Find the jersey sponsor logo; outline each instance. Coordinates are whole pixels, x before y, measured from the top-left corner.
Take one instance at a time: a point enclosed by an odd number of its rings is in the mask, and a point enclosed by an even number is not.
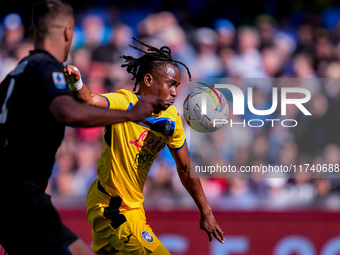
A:
[[[66,89],[66,83],[65,78],[63,73],[59,72],[54,72],[52,73],[53,81],[54,83],[56,88],[59,89]]]
[[[146,148],[159,152],[165,147],[166,143],[167,142],[162,142],[162,136],[158,136],[155,138],[150,136],[150,130],[144,130],[138,137],[136,140],[129,140],[129,144],[133,145],[139,149]]]
[[[137,153],[135,159],[134,164],[134,168],[140,170],[146,170],[150,169],[153,162],[156,157],[154,155],[150,154]]]
[[[147,231],[143,231],[141,234],[142,236],[147,242],[152,243],[154,239],[152,235]]]
[[[143,148],[143,145],[146,139],[149,134],[150,131],[148,130],[144,130],[138,137],[136,140],[129,140],[129,144],[131,144],[135,146],[140,149]]]

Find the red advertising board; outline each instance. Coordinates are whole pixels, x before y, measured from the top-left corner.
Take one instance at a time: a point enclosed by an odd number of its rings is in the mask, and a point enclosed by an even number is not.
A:
[[[179,211],[163,212],[159,211],[147,211],[147,218],[149,223],[157,235],[173,255],[290,255],[340,255],[340,212],[318,211],[288,211],[282,212],[264,211],[216,212],[214,213],[218,222],[225,234],[226,240],[225,244],[220,244],[215,240],[210,243],[205,232],[199,229],[199,215],[197,212]],[[86,220],[85,210],[67,211],[61,210],[60,214],[65,224],[68,226],[86,242],[90,245],[92,241],[91,236],[91,228]]]
[[[153,229],[173,254],[229,255],[315,255],[319,254],[324,255],[340,255],[340,213],[330,212],[271,212],[257,211],[255,212],[216,212],[215,215],[218,222],[225,234],[226,240],[224,245],[220,244],[216,241],[209,243],[207,236],[204,232],[200,230],[198,224],[199,216],[197,213],[180,212],[169,212],[165,213],[155,212],[149,212],[147,216]],[[171,235],[176,235],[178,240],[183,240],[178,246],[182,247],[181,251],[174,252],[176,248],[176,242],[171,242],[164,237]]]

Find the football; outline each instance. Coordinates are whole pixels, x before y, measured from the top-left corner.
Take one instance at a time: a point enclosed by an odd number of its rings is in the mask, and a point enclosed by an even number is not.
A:
[[[186,121],[189,126],[193,129],[199,132],[204,133],[210,133],[220,129],[223,125],[227,123],[227,119],[229,111],[228,104],[226,99],[224,95],[218,90],[210,86],[205,87],[201,87],[197,88],[190,93],[186,98],[183,104],[183,114]]]

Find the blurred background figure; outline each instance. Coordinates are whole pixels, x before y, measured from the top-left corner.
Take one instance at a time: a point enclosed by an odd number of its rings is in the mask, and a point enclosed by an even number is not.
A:
[[[28,51],[24,52],[27,50],[33,50],[33,45],[30,44],[22,45],[24,43],[24,39],[25,31],[21,16],[17,13],[10,13],[5,16],[3,20],[3,32],[2,39],[0,43],[0,81],[2,81],[9,72],[12,71],[19,61],[24,57],[28,55]]]
[[[1,50],[2,54],[9,56],[14,57],[15,50],[17,49],[24,39],[25,30],[20,15],[16,13],[11,13],[7,15],[6,15],[3,21],[4,27],[4,33],[3,40],[1,44]]]
[[[260,44],[260,35],[258,31],[255,27],[243,26],[238,29],[237,36],[237,53],[236,57],[231,61],[230,60],[229,73],[233,76],[246,78],[255,77],[261,77],[262,64],[261,66],[262,59],[261,54],[259,50]]]
[[[217,54],[218,46],[218,36],[216,32],[210,28],[204,27],[202,28],[198,28],[194,33],[194,44],[197,50],[197,54],[194,61],[191,66],[192,72],[194,77],[209,78],[221,77],[223,71],[222,68],[222,64],[221,60]]]
[[[221,48],[230,48],[234,47],[236,29],[234,25],[230,20],[223,18],[219,18],[214,21],[214,28],[218,35],[218,46]]]

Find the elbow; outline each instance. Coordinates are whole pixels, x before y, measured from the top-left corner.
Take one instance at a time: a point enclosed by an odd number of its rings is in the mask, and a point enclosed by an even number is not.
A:
[[[95,105],[94,101],[91,99],[77,99],[78,102],[84,105]]]
[[[50,110],[52,113],[57,122],[63,125],[75,127],[81,125],[83,116],[86,111],[80,107],[81,105],[75,102],[70,96],[66,95],[56,97],[51,103],[50,106]]]
[[[89,95],[79,94],[76,92],[72,92],[72,95],[75,100],[80,103],[86,105],[94,105],[96,104],[95,100],[96,98],[96,94],[92,92]]]
[[[63,125],[67,126],[76,127],[81,125],[82,117],[82,112],[77,106],[79,105],[74,104],[72,105],[59,107],[58,109],[53,111],[53,114],[57,122]]]
[[[186,166],[181,166],[183,167],[178,167],[177,170],[180,177],[181,175],[181,178],[190,178],[190,168]]]

